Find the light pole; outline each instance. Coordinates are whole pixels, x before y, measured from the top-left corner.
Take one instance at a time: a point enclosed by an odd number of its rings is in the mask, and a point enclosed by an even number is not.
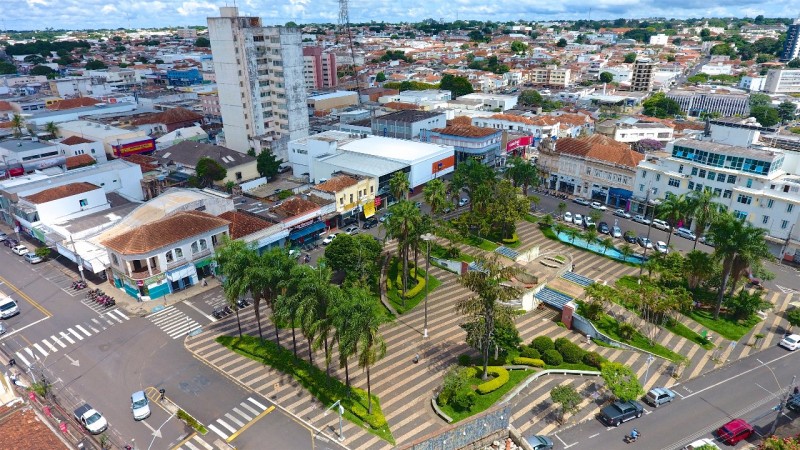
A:
[[[642,262],[640,265],[639,279],[639,283],[641,283],[641,278],[643,273],[644,265],[645,259],[646,261],[647,246],[650,242],[650,235],[652,227],[652,218],[649,220],[646,238],[646,240],[642,257]],[[647,212],[650,201],[650,195],[653,189],[648,188],[646,197],[645,202],[644,219],[647,220]]]
[[[645,376],[644,383],[642,384],[646,385],[649,378],[649,370],[651,365],[654,361],[654,359],[653,355],[649,355],[647,359],[646,373]]]
[[[776,430],[778,421],[782,413],[791,391],[791,387],[795,385],[796,375],[794,375],[791,384],[784,394],[782,399],[780,399],[780,403],[777,408],[777,413],[775,418],[772,424],[769,434],[770,436],[774,434]]]
[[[430,251],[430,241],[434,239],[434,236],[430,233],[424,233],[421,237],[427,244],[426,270],[425,285],[424,315],[424,329],[423,338],[428,338],[428,305],[429,283],[429,273]]]
[[[325,415],[327,415],[328,411],[333,408],[338,406],[337,411],[339,415],[339,438],[338,436],[339,441],[343,441],[345,438],[343,434],[342,427],[342,416],[344,412],[344,409],[340,402],[342,400],[338,400],[326,410]]]

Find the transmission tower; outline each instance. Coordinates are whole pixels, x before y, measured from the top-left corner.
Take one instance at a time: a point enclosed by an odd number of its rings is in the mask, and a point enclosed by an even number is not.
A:
[[[339,21],[340,31],[346,33],[350,54],[352,61],[353,75],[355,80],[358,105],[361,106],[360,93],[360,85],[356,68],[356,64],[354,48],[352,34],[350,29],[349,14],[348,0],[339,0]]]

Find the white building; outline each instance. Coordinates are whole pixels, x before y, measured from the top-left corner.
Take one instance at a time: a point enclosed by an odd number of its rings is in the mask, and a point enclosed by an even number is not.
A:
[[[765,84],[763,90],[768,93],[793,93],[800,92],[800,69],[770,69],[767,74]]]
[[[733,67],[729,64],[715,63],[711,63],[701,66],[700,72],[711,76],[718,75],[731,75]]]
[[[518,95],[512,95],[490,94],[484,93],[472,93],[458,97],[458,101],[479,101],[483,108],[492,110],[496,109],[507,110],[512,109],[517,105]]]
[[[740,80],[738,87],[747,90],[751,92],[761,92],[764,88],[766,81],[766,77],[762,76],[743,76]]]
[[[307,136],[309,126],[303,70],[303,61],[300,32],[297,28],[277,27],[263,27],[260,18],[239,16],[238,7],[220,7],[220,17],[208,17],[208,25],[226,143],[228,147],[243,153],[254,147],[257,153],[263,148],[271,148],[278,158],[286,159],[286,146],[289,141]]]
[[[651,36],[649,40],[649,44],[651,45],[660,46],[666,46],[668,42],[668,36],[664,34],[656,34],[658,35]]]
[[[618,123],[615,129],[612,137],[615,141],[627,143],[634,143],[644,139],[651,139],[666,143],[673,139],[673,128],[657,122],[647,122],[625,123]]]

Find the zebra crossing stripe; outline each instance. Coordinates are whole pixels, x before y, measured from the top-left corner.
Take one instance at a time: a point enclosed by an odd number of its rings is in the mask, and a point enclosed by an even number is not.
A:
[[[257,416],[259,413],[260,412],[253,408],[245,402],[243,402],[239,405],[246,409],[254,415]]]
[[[256,400],[251,397],[248,397],[247,401],[248,400],[255,405],[261,409],[261,411],[263,411],[267,409],[267,407],[260,403]]]
[[[74,340],[69,337],[69,335],[64,332],[60,332],[61,337],[66,340],[71,344],[74,344],[75,342]]]
[[[19,352],[16,352],[17,357],[27,366],[29,366],[31,365],[29,361]]]
[[[80,340],[82,341],[84,339],[83,336],[82,336],[71,328],[68,328],[67,331],[69,331],[69,332]]]
[[[186,446],[191,450],[199,450],[199,448],[194,445],[189,441],[188,441],[183,444]]]
[[[45,339],[42,339],[42,342],[48,346],[52,353],[54,353],[58,351],[58,350],[55,346]]]
[[[174,309],[174,307],[173,306],[169,306],[150,314],[146,316],[147,318],[152,320],[152,318],[154,318],[164,314]]]
[[[42,353],[43,356],[46,357],[50,354],[42,348],[38,343],[34,343],[33,346],[33,347],[41,353]]]
[[[55,335],[51,335],[50,338],[56,343],[63,348],[66,348],[66,345],[61,342],[60,340],[55,337]]]
[[[220,425],[228,430],[232,433],[236,433],[236,429],[232,427],[225,422],[221,419],[217,419],[216,423]]]
[[[192,440],[197,442],[207,450],[213,450],[213,447],[201,439],[199,435],[195,435],[192,439]]]
[[[123,320],[130,320],[130,318],[121,311],[119,309],[116,309],[109,311],[107,315],[109,315],[116,320],[117,316],[118,316]]]
[[[230,436],[226,434],[213,425],[211,424],[210,424],[206,427],[213,431],[223,439],[226,439]]]
[[[227,418],[235,424],[239,426],[240,428],[244,426],[244,422],[243,422],[234,416],[230,413],[226,413],[225,416]]]
[[[91,333],[90,333],[85,329],[81,326],[79,325],[74,326],[86,335],[86,337],[91,337]]]

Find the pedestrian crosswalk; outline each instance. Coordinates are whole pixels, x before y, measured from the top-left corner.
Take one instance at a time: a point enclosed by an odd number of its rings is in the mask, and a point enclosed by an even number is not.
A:
[[[173,339],[177,339],[185,336],[197,329],[201,328],[201,325],[183,312],[173,306],[168,306],[147,316],[148,319],[166,333]]]
[[[130,319],[125,313],[118,309],[113,309],[106,311],[98,317],[89,320],[72,326],[63,331],[57,333],[33,343],[15,352],[16,359],[27,366],[31,366],[33,361],[45,358],[62,350],[83,340],[99,333],[118,323],[122,323]]]
[[[200,450],[204,449],[209,450],[214,450],[214,447],[206,442],[201,435],[195,433],[192,437],[187,440],[181,445],[177,447],[173,448],[173,450]]]
[[[248,397],[247,399],[241,402],[229,412],[212,423],[207,425],[207,428],[212,431],[223,439],[228,439],[230,435],[234,433],[269,408],[252,397]]]

